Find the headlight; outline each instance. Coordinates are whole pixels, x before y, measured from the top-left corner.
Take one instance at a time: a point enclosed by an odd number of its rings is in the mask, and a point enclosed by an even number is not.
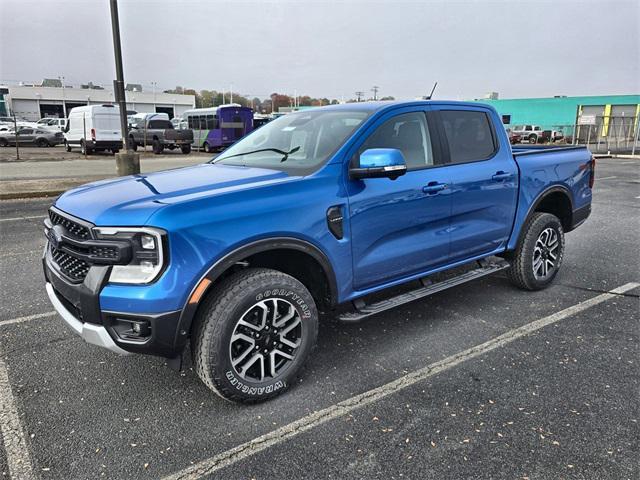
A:
[[[98,239],[105,240],[112,240],[127,241],[132,247],[131,261],[126,265],[112,265],[109,281],[113,283],[140,284],[147,284],[156,279],[164,267],[163,238],[167,235],[162,231],[154,228],[102,227],[96,227],[94,230]]]

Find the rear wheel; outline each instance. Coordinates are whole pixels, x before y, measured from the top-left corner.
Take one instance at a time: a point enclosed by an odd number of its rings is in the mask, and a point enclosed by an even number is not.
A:
[[[205,152],[207,153],[211,153],[214,151],[208,142],[205,142],[203,146]]]
[[[47,147],[49,144],[47,140],[43,138],[37,138],[35,144],[36,142],[36,146],[41,147],[39,148]]]
[[[7,139],[3,138],[0,138],[0,147],[6,147],[8,146],[8,142]]]
[[[181,151],[183,154],[187,154],[191,153],[191,146],[189,143],[188,145],[184,145],[181,147]]]
[[[92,148],[87,145],[84,139],[82,140],[81,141],[81,153],[84,155],[88,155],[92,153]]]
[[[283,392],[295,381],[316,341],[318,328],[318,315],[313,298],[303,284],[293,277],[278,271],[261,268],[253,268],[241,271],[227,278],[201,307],[192,336],[192,353],[197,374],[209,388],[226,399],[246,403],[254,403],[276,396]]]
[[[530,135],[528,138],[530,144],[536,144],[537,142],[537,136],[535,135]]]
[[[562,262],[565,244],[564,233],[560,220],[554,215],[548,213],[536,212],[527,223],[521,239],[511,259],[511,266],[507,271],[508,277],[516,286],[528,290],[539,290],[547,287],[554,279],[558,272]]]
[[[152,145],[152,149],[154,154],[160,154],[162,153],[164,148],[163,144],[158,140],[160,139],[154,139]]]

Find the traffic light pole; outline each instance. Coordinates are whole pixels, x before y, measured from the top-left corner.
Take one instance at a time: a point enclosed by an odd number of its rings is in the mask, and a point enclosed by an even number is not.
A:
[[[114,82],[114,94],[116,102],[119,107],[121,132],[122,134],[122,147],[126,152],[116,154],[116,160],[117,174],[120,176],[140,173],[140,168],[139,155],[133,152],[130,148],[129,142],[127,141],[128,133],[127,111],[125,94],[121,43],[120,38],[118,9],[117,0],[110,0],[110,5],[112,29],[116,69],[116,79]]]

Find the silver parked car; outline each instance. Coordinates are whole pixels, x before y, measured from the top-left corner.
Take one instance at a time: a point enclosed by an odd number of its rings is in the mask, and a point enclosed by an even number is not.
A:
[[[34,145],[40,147],[54,146],[64,142],[63,132],[29,127],[19,127],[17,136],[14,130],[0,131],[0,146],[4,147],[16,144],[16,138],[19,146],[30,146]]]

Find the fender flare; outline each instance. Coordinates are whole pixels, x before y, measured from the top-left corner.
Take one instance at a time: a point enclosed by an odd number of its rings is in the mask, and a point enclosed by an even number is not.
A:
[[[523,227],[526,225],[537,208],[545,198],[554,193],[563,193],[569,200],[571,212],[573,216],[573,197],[570,190],[566,187],[562,185],[553,185],[539,193],[535,199],[531,204],[527,212],[521,225],[517,240],[514,245],[514,250],[518,246],[522,238],[524,231]]]
[[[200,283],[205,279],[211,280],[212,284],[229,268],[243,259],[255,254],[276,249],[289,249],[299,251],[307,254],[316,260],[321,266],[328,281],[328,285],[332,303],[336,303],[338,294],[336,277],[331,263],[328,258],[318,247],[307,241],[292,237],[272,237],[254,241],[239,247],[226,254],[209,267],[205,274],[195,284],[189,294],[181,313],[176,335],[176,345],[184,345],[190,331],[194,317],[200,302],[191,304],[189,300]]]

